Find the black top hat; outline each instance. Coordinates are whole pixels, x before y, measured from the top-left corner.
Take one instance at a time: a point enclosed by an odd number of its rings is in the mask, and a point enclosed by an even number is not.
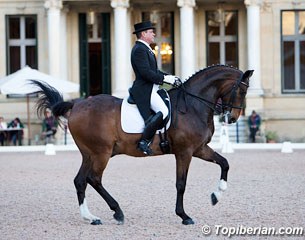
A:
[[[150,29],[154,29],[156,28],[152,25],[151,21],[143,21],[145,22],[141,22],[134,25],[135,32],[134,30],[133,34],[134,34]]]

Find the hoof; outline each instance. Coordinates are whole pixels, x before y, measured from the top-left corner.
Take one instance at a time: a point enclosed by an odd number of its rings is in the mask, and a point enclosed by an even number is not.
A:
[[[214,192],[213,194],[212,192],[211,197],[211,201],[213,206],[217,204],[218,202],[218,200]]]
[[[194,224],[194,221],[190,218],[187,219],[182,221],[183,224],[185,225],[189,225]]]
[[[117,225],[123,225],[124,224],[124,220],[120,221],[117,221]]]
[[[91,223],[91,225],[102,225],[102,223],[100,219],[95,219],[97,220],[93,220]]]
[[[113,216],[115,220],[116,220],[118,225],[123,225],[124,223],[124,215],[121,211],[116,213],[113,215]]]

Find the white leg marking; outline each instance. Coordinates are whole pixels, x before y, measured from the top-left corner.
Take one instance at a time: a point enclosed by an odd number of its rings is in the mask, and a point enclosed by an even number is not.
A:
[[[81,217],[85,220],[89,220],[90,222],[91,223],[96,220],[100,220],[101,219],[91,214],[88,208],[86,198],[84,198],[83,204],[80,205],[80,211]]]
[[[221,197],[223,192],[227,189],[227,182],[225,180],[221,179],[219,183],[218,190],[214,192],[215,196],[217,199],[219,201]]]
[[[219,183],[219,185],[218,189],[221,191],[225,191],[227,188],[227,182],[225,180],[221,179]]]

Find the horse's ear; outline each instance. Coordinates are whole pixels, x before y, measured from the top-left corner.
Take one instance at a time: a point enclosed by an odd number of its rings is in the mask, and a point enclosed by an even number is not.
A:
[[[249,79],[253,74],[254,70],[247,70],[243,75],[243,79]]]

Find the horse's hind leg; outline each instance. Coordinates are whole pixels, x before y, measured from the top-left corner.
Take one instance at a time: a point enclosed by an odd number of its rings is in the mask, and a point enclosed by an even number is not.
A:
[[[80,208],[80,213],[82,218],[86,220],[89,220],[90,223],[94,225],[101,224],[101,219],[91,214],[88,208],[87,203],[85,196],[85,192],[87,185],[87,176],[90,168],[88,159],[83,155],[83,161],[78,173],[74,180],[74,184],[76,188],[78,200]]]
[[[106,190],[103,186],[102,183],[102,178],[103,172],[107,165],[109,158],[109,156],[106,161],[104,156],[97,155],[99,156],[92,157],[93,165],[87,179],[89,184],[101,195],[106,202],[110,208],[112,210],[115,212],[113,216],[115,220],[117,220],[118,224],[123,224],[124,222],[124,215],[118,203]]]
[[[212,149],[206,145],[194,153],[193,156],[196,157],[218,164],[221,168],[221,172],[220,181],[218,187],[218,189],[211,194],[211,197],[212,205],[216,205],[220,198],[222,194],[227,188],[227,178],[229,169],[229,165],[227,160],[219,154]]]

